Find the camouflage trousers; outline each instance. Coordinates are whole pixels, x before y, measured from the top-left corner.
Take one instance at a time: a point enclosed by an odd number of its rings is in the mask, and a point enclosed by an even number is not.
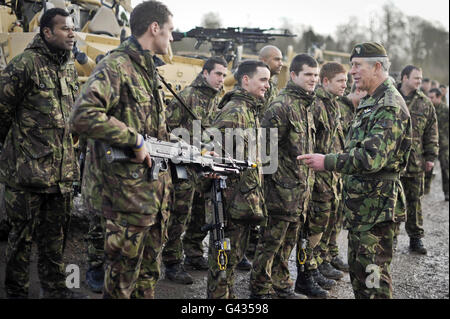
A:
[[[350,229],[348,235],[348,254],[349,272],[354,294],[356,299],[392,299],[392,282],[390,266],[393,254],[393,242],[395,223],[390,221],[377,224],[367,231],[363,232],[355,232]]]
[[[424,194],[429,194],[431,190],[431,185],[433,178],[434,180],[435,175],[433,171],[435,170],[433,168],[431,171],[425,172],[424,179]]]
[[[449,151],[447,148],[447,150],[439,152],[439,160],[441,169],[442,179],[442,187],[444,194],[449,194]]]
[[[421,238],[424,236],[423,221],[423,217],[421,203],[421,199],[424,193],[424,173],[417,175],[413,177],[401,177],[401,181],[403,186],[407,204],[407,218],[405,224],[405,229],[407,233],[410,238]]]
[[[329,209],[329,217],[328,222],[325,229],[322,234],[319,244],[314,248],[314,256],[319,266],[323,262],[331,262],[332,257],[334,257],[338,255],[337,237],[342,227],[342,223],[343,217],[340,211],[340,201],[334,197],[330,202],[327,203],[313,202],[313,205],[323,206],[322,209]]]
[[[89,225],[88,232],[86,236],[87,250],[87,260],[89,268],[98,268],[103,267],[104,263],[104,255],[105,233],[105,220],[101,213],[94,210],[89,210]]]
[[[331,200],[326,202],[312,201],[310,203],[308,214],[308,248],[306,249],[307,253],[307,260],[305,266],[307,270],[315,270],[323,261],[321,255],[323,251],[325,255],[328,251],[327,247],[332,228],[330,228],[328,234],[328,238],[324,239],[326,243],[321,250],[320,243],[322,240],[330,222],[334,225],[333,220],[335,213],[332,211],[336,209],[335,202]]]
[[[288,264],[291,253],[296,243],[298,231],[300,225],[300,221],[292,222],[283,220],[272,216],[269,210],[269,216],[266,227],[262,227],[260,239],[257,246],[253,263],[253,267],[250,278],[250,290],[253,294],[260,295],[273,294],[272,288],[278,290],[289,289],[294,285],[290,278],[290,274]]]
[[[246,243],[249,236],[250,225],[246,223],[241,223],[234,220],[228,219],[227,225],[225,229],[225,237],[230,239],[231,250],[226,251],[228,263],[225,273],[221,273],[217,262],[218,258],[218,252],[212,240],[212,235],[210,238],[208,253],[208,260],[209,266],[207,282],[207,299],[232,299],[236,298],[234,294],[234,274],[237,264],[242,260],[245,250]]]
[[[65,239],[70,221],[70,214],[72,206],[72,195],[58,193],[52,194],[34,193],[12,189],[6,185],[5,192],[5,200],[7,216],[11,228],[9,234],[6,255],[6,272],[5,285],[7,296],[27,298],[29,287],[29,268],[33,241],[38,246],[38,271],[41,287],[46,291],[51,293],[66,288],[65,282],[66,276],[63,261],[63,255]]]
[[[343,210],[343,201],[339,199],[339,206],[336,213],[336,220],[334,229],[332,231],[329,242],[328,249],[329,253],[329,257],[333,258],[338,256],[339,254],[339,249],[338,245],[337,240],[343,228],[343,221],[344,217]],[[329,261],[327,257],[326,259],[323,260]]]
[[[154,298],[155,287],[160,275],[161,251],[164,244],[167,238],[167,221],[159,217],[154,225],[146,227],[131,225],[119,220],[114,220],[106,219],[105,240],[105,265],[104,298],[124,299],[135,298],[142,298],[149,299]]]
[[[169,219],[168,234],[168,240],[164,248],[162,255],[163,261],[166,266],[183,262],[183,250],[187,257],[192,257],[203,256],[203,247],[202,242],[207,234],[199,229],[205,224],[205,201],[203,195],[196,190],[194,183],[188,180],[184,180],[174,184],[174,199]],[[182,238],[183,233],[185,233],[184,237]]]

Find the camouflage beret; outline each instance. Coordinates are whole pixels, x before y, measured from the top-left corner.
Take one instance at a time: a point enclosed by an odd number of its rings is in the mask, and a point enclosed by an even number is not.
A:
[[[387,57],[387,53],[385,49],[381,44],[374,42],[367,42],[365,43],[357,44],[353,49],[351,53],[350,60],[350,61],[355,57],[359,57],[363,58],[370,57]]]

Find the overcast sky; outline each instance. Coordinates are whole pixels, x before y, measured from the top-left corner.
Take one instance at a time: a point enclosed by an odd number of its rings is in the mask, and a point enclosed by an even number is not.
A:
[[[334,35],[337,25],[348,22],[350,16],[360,16],[361,23],[368,22],[370,17],[380,13],[382,5],[388,1],[381,0],[274,0],[164,0],[160,0],[166,4],[173,14],[175,27],[181,31],[187,31],[201,24],[204,13],[212,12],[219,13],[223,27],[242,27],[279,28],[283,23],[283,19],[287,19],[293,26],[312,26],[314,31],[323,35]],[[393,0],[394,5],[409,16],[419,16],[427,20],[440,22],[445,29],[449,30],[449,0]],[[133,7],[143,0],[132,0]]]

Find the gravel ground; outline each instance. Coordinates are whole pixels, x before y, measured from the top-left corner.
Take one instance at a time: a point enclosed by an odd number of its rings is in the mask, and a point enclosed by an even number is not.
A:
[[[425,233],[424,244],[428,251],[427,256],[413,254],[408,251],[409,239],[402,226],[392,264],[394,299],[449,299],[449,203],[444,201],[444,197],[441,188],[441,180],[439,162],[435,170],[436,175],[432,183],[432,193],[423,197],[424,225]],[[83,211],[80,207],[80,200],[78,197],[75,201],[76,210],[74,212],[75,217],[71,225],[71,233],[68,240],[65,255],[65,263],[79,265],[81,282],[80,291],[90,295],[92,299],[102,298],[100,294],[91,293],[85,285],[84,280],[86,269],[86,245],[83,238],[87,228],[86,219],[81,217]],[[182,285],[176,284],[164,278],[164,269],[162,269],[161,278],[157,285],[156,298],[161,299],[206,299],[206,271],[189,271],[196,281],[191,285]],[[330,292],[330,299],[354,299],[348,273]],[[249,295],[248,285],[249,272],[237,271],[235,282],[235,292],[238,298],[247,299]],[[37,259],[36,250],[34,247],[30,275],[31,280],[29,298],[38,298],[40,285],[37,276]],[[5,298],[4,283],[5,273],[5,253],[6,245],[3,241],[0,245],[0,298]],[[347,232],[343,231],[339,237],[340,254],[346,261],[347,247]],[[293,281],[296,277],[295,257],[293,254],[290,259],[290,267]]]

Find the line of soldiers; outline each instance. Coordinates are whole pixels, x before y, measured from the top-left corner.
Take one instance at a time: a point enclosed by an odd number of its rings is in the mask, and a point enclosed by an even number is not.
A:
[[[236,87],[219,99],[227,68],[225,60],[217,57],[209,59],[193,83],[180,93],[181,98],[201,121],[203,126],[217,128],[224,134],[228,129],[277,128],[278,139],[268,139],[267,150],[278,149],[278,169],[272,174],[262,174],[263,166],[228,179],[224,197],[227,219],[225,234],[233,243],[224,277],[217,263],[217,251],[210,242],[207,260],[203,256],[202,242],[206,234],[200,230],[211,207],[207,196],[210,180],[200,178],[191,170],[187,181],[172,180],[169,172],[161,171],[156,181],[147,178],[152,162],[143,144],[145,134],[167,141],[169,131],[181,127],[193,130],[191,117],[175,98],[166,108],[161,97],[157,54],[166,54],[172,40],[173,16],[164,4],[151,0],[139,4],[129,16],[132,36],[102,59],[80,92],[71,52],[74,42],[73,22],[65,10],[51,9],[42,15],[40,32],[22,54],[13,59],[1,75],[0,108],[0,136],[4,144],[0,165],[0,181],[6,185],[5,200],[10,228],[8,242],[5,286],[8,298],[28,298],[28,273],[31,245],[35,240],[39,247],[39,276],[44,298],[82,298],[87,297],[66,287],[62,259],[72,205],[72,184],[79,179],[79,169],[74,150],[74,138],[79,136],[85,150],[82,191],[85,204],[91,216],[88,237],[88,262],[87,283],[93,291],[103,292],[103,298],[154,298],[156,284],[160,276],[160,258],[164,262],[166,278],[188,285],[194,281],[183,266],[208,271],[207,298],[234,298],[234,271],[244,257],[250,242],[256,242],[250,277],[250,298],[287,298],[302,299],[308,296],[324,298],[348,270],[356,298],[392,298],[392,283],[389,267],[400,222],[405,221],[412,251],[424,252],[420,199],[423,193],[425,171],[430,171],[438,154],[448,179],[448,107],[434,102],[442,97],[433,89],[429,93],[433,103],[419,90],[422,74],[419,68],[410,65],[404,69],[398,90],[388,76],[390,63],[385,49],[379,44],[371,42],[356,45],[351,54],[351,75],[356,84],[346,97],[347,73],[341,64],[332,62],[320,67],[310,55],[299,54],[290,62],[290,81],[279,93],[271,79],[281,71],[282,55],[276,47],[268,46],[260,51],[260,61],[250,60],[241,63],[235,73]],[[132,162],[107,164],[99,142],[133,149],[135,157]],[[343,226],[349,230],[348,265],[340,258],[336,240]],[[297,280],[294,284],[290,277],[288,260],[296,245]],[[367,284],[367,266],[377,265],[378,285]],[[260,139],[244,139],[244,157],[248,158],[250,144],[260,148]],[[444,120],[439,122],[440,151],[438,144],[438,124],[434,105]],[[249,160],[261,162],[257,152]]]

